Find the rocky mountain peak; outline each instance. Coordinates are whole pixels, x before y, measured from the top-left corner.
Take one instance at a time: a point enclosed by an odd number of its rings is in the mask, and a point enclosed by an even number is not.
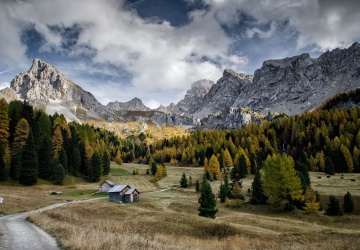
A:
[[[252,75],[247,75],[242,73],[238,73],[231,69],[225,69],[223,73],[223,78],[232,78],[245,79],[251,81],[252,81],[253,77]]]
[[[106,106],[108,109],[116,111],[120,111],[124,110],[129,111],[147,111],[152,110],[143,104],[142,100],[136,97],[134,98],[127,102],[119,102],[117,101],[108,103]]]

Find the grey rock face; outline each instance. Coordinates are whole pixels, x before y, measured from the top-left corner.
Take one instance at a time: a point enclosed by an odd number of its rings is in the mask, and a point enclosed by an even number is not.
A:
[[[214,82],[209,80],[203,79],[205,80],[200,80],[193,83],[190,90],[188,90],[184,98],[177,103],[178,113],[186,115],[190,115],[194,113],[200,106],[202,102],[204,97],[209,91],[214,84]],[[169,108],[170,111],[174,108]]]
[[[9,103],[9,102],[14,100],[18,100],[18,96],[16,92],[12,89],[7,87],[7,88],[0,90],[0,99],[3,98]]]
[[[254,72],[254,77],[238,74],[231,70],[225,70],[223,76],[210,90],[204,97],[204,99],[198,110],[192,114],[195,116],[205,117],[211,114],[223,113],[227,113],[226,109],[233,108],[241,108],[248,107],[264,114],[271,112],[285,113],[288,115],[298,114],[312,109],[319,106],[328,99],[336,94],[355,89],[360,87],[360,45],[355,43],[347,49],[337,49],[323,54],[318,58],[310,58],[309,54],[304,54],[279,60],[269,60],[264,62],[262,67]]]
[[[139,98],[136,97],[131,100],[127,102],[119,102],[117,101],[108,103],[106,106],[108,109],[118,111],[122,110],[135,111],[147,111],[151,110],[150,108],[146,107],[143,103]]]

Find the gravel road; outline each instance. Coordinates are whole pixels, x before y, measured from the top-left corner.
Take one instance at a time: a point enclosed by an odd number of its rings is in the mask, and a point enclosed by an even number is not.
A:
[[[47,249],[45,250],[59,249],[55,240],[55,239],[38,227],[25,220],[29,213],[40,212],[62,206],[69,203],[58,203],[39,209],[23,213],[16,214],[0,217],[0,249],[13,250],[25,249],[36,250],[40,250]],[[99,199],[93,199],[71,202],[71,203],[84,202],[91,201]]]

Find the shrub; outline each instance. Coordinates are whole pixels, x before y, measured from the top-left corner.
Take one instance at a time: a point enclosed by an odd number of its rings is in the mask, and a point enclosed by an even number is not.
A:
[[[344,203],[343,208],[344,206],[344,212],[349,213],[353,212],[354,210],[354,204],[351,193],[348,191],[344,196]]]

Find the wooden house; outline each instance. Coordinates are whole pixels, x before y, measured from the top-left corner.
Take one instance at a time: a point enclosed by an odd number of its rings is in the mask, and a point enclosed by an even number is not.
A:
[[[124,202],[125,200],[125,193],[132,188],[128,185],[116,185],[108,191],[109,195],[109,201],[118,202]]]
[[[114,187],[115,185],[112,181],[108,180],[104,180],[100,185],[99,189],[99,193],[107,193],[110,189]]]
[[[125,202],[138,202],[139,200],[139,195],[140,193],[134,188],[130,188],[130,189],[126,191],[125,196]]]

